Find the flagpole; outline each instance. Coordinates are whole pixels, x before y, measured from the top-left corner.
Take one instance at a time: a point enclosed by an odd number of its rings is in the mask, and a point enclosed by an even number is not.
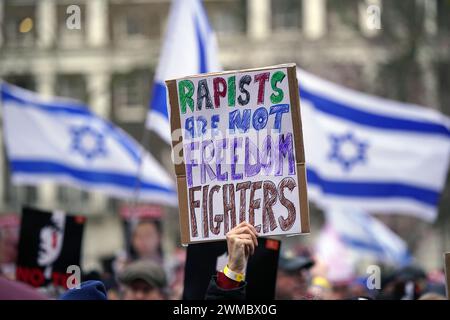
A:
[[[138,203],[141,190],[141,180],[144,157],[146,150],[146,146],[148,145],[150,138],[149,130],[147,130],[144,122],[144,131],[140,142],[141,146],[141,151],[136,176],[135,184],[133,194],[130,205],[131,209],[130,220],[136,220],[136,211]]]

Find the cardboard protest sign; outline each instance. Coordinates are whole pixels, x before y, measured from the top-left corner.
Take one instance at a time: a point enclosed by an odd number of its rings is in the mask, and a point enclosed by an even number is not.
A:
[[[183,300],[203,300],[212,276],[221,271],[227,262],[227,246],[226,241],[220,241],[216,242],[199,243],[188,246],[185,268],[185,274]],[[265,238],[258,238],[258,245],[255,249],[255,253],[249,258],[246,271],[246,299],[270,300],[274,300],[279,255],[281,247],[281,242],[277,240]]]
[[[272,67],[206,74],[166,81],[170,106],[170,116],[173,139],[173,151],[179,199],[181,238],[183,244],[224,239],[227,232],[242,221],[247,221],[255,226],[261,236],[309,233],[309,218],[306,189],[305,159],[301,127],[299,95],[295,63]]]
[[[22,212],[22,219],[20,232],[17,267],[16,268],[16,276],[17,280],[25,282],[35,287],[40,287],[52,284],[56,287],[60,287],[67,288],[67,278],[71,275],[66,273],[68,266],[73,265],[79,266],[81,253],[82,239],[85,218],[80,216],[70,216],[61,211],[48,212],[30,208],[24,208]]]

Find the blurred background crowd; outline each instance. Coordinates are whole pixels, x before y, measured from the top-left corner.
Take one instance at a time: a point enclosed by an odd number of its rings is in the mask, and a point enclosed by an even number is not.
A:
[[[217,34],[219,58],[224,70],[258,67],[291,62],[316,75],[352,89],[391,99],[430,107],[450,116],[450,0],[205,0],[204,5],[212,27]],[[169,146],[154,132],[145,132],[145,120],[152,94],[151,90],[165,32],[171,1],[165,0],[0,0],[0,78],[9,83],[47,95],[70,97],[84,102],[97,114],[110,120],[143,144],[169,172],[173,172]],[[26,204],[42,208],[55,208],[88,217],[83,240],[82,261],[83,279],[101,279],[107,287],[109,299],[180,299],[183,291],[185,249],[180,244],[177,208],[115,199],[102,194],[49,183],[36,186],[14,186],[11,181],[3,145],[0,160],[0,274],[14,279],[21,206]],[[440,201],[438,219],[432,224],[408,215],[381,215],[376,217],[404,240],[413,260],[407,264],[388,264],[375,256],[354,252],[333,260],[333,264],[322,262],[320,239],[325,222],[323,211],[310,204],[311,234],[283,239],[277,279],[276,297],[282,299],[346,299],[357,296],[390,299],[416,299],[426,293],[445,294],[442,253],[450,248],[450,178],[447,182]],[[381,29],[373,29],[366,27],[367,9],[371,4],[381,8]],[[81,10],[81,29],[67,29],[67,7],[76,4]],[[380,266],[381,288],[367,288],[370,265]]]

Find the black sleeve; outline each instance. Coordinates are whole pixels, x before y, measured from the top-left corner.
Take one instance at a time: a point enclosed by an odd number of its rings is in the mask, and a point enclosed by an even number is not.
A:
[[[206,300],[245,300],[246,292],[246,284],[245,280],[240,287],[233,289],[224,289],[220,288],[217,284],[217,276],[213,276],[209,284],[205,297]]]

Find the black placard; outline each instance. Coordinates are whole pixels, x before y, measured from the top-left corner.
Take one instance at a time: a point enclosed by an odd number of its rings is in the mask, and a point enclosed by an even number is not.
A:
[[[41,287],[52,283],[54,286],[66,288],[67,278],[71,275],[67,273],[67,267],[71,265],[80,266],[80,261],[83,230],[85,221],[85,217],[68,215],[61,211],[57,211],[49,212],[27,207],[23,208],[19,243],[18,258],[16,272],[17,279],[36,287]]]

